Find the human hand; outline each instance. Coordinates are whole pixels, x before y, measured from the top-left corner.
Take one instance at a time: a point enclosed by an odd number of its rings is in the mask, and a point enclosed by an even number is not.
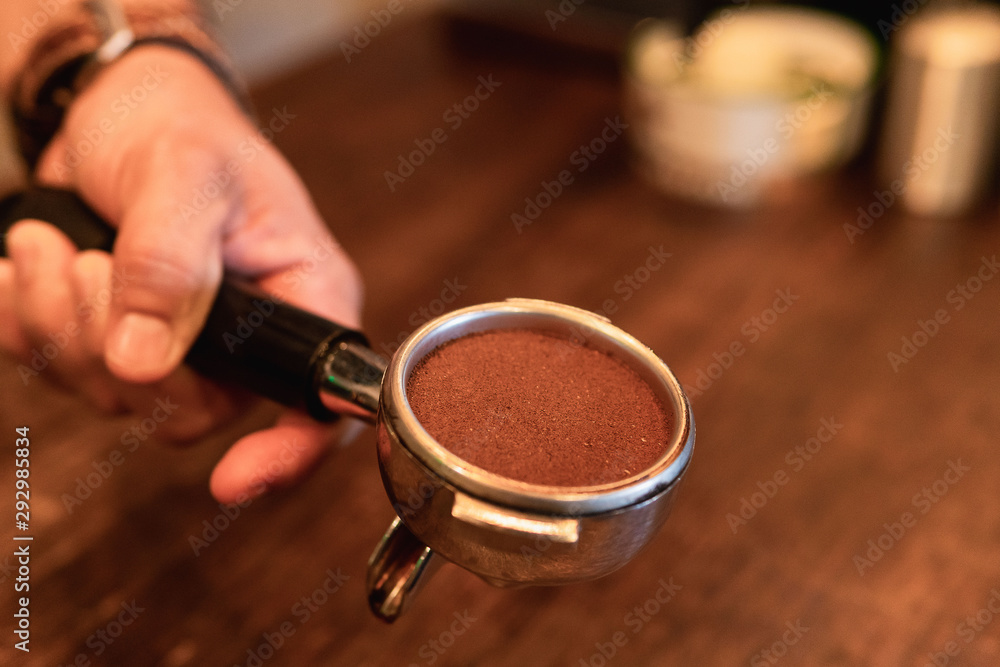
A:
[[[202,435],[234,415],[233,397],[180,364],[202,326],[225,268],[251,280],[282,299],[352,328],[359,326],[361,283],[355,268],[333,240],[293,170],[242,113],[220,82],[195,58],[166,46],[140,46],[101,73],[71,106],[62,129],[42,157],[35,177],[44,184],[73,189],[119,231],[113,255],[97,251],[78,252],[54,227],[35,221],[19,222],[6,237],[10,260],[0,260],[0,346],[26,361],[50,343],[60,348],[40,373],[85,394],[103,411],[131,411],[147,417],[157,398],[167,397],[179,408],[157,428],[161,439],[185,441]],[[296,411],[284,411],[274,427],[248,435],[233,445],[214,470],[210,489],[221,502],[291,483],[303,475],[321,455],[333,431]],[[27,383],[35,376],[21,373]]]

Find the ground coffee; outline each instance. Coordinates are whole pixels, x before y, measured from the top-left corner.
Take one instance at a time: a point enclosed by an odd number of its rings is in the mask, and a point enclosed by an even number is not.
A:
[[[553,486],[589,486],[621,480],[649,467],[664,453],[672,426],[672,416],[636,372],[605,353],[551,335],[524,329],[511,329],[466,335],[437,348],[418,363],[407,380],[407,397],[412,410],[425,429],[444,447],[475,466],[514,480]]]

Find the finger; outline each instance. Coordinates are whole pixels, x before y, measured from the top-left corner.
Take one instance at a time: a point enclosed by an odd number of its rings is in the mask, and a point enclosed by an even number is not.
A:
[[[44,363],[38,361],[39,371],[52,368],[55,376],[71,385],[78,385],[79,374],[87,364],[79,339],[80,331],[76,323],[75,306],[69,274],[76,249],[70,240],[53,226],[37,221],[21,221],[13,226],[7,236],[7,246],[14,268],[14,313],[29,344],[43,355]]]
[[[15,268],[13,262],[8,259],[0,259],[0,347],[16,358],[27,359],[30,355],[30,345],[18,321],[15,308]]]
[[[67,322],[67,312],[72,312],[72,302],[71,288],[66,278],[76,250],[72,242],[52,225],[34,220],[24,220],[14,225],[7,234],[7,249],[15,269],[15,308],[28,336],[42,336],[65,327]]]
[[[196,150],[165,173],[149,180],[131,200],[133,204],[125,215],[114,250],[115,268],[125,279],[123,289],[114,297],[108,323],[109,330],[105,350],[108,367],[119,378],[134,382],[150,382],[162,379],[177,368],[203,324],[222,275],[221,240],[226,226],[233,222],[232,198],[224,193],[215,199],[187,204],[182,200],[203,185],[191,173],[212,174],[213,164],[209,157],[198,158]]]
[[[282,158],[275,153],[272,160],[261,164],[261,170],[246,174],[247,182],[244,207],[251,216],[238,235],[227,239],[225,254],[227,264],[255,276],[263,289],[289,302],[349,327],[359,327],[363,293],[360,275],[353,262],[333,237],[315,209],[305,188]]]
[[[8,244],[15,268],[15,318],[22,323],[30,344],[34,345],[31,362],[31,378],[43,372],[51,373],[49,378],[64,386],[81,390],[98,409],[104,412],[116,411],[119,405],[98,356],[88,355],[79,323],[79,304],[71,277],[76,248],[62,233],[49,224],[31,221],[16,224],[8,236]]]
[[[264,290],[277,295],[287,301],[351,328],[360,328],[363,291],[360,275],[354,264],[324,229],[323,232],[306,241],[300,255],[303,259],[289,267],[259,280],[260,285]]]
[[[302,413],[290,411],[283,414],[274,427],[250,434],[236,442],[217,464],[211,476],[210,487],[213,496],[221,502],[233,502],[238,499],[259,497],[272,489],[290,486],[310,472],[328,449],[330,444],[336,437],[337,431],[329,426],[316,423]]]

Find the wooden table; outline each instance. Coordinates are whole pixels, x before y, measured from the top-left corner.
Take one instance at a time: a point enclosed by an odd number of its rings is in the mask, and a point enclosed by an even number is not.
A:
[[[698,432],[695,458],[670,519],[646,551],[617,573],[592,583],[553,589],[498,590],[453,566],[442,568],[403,619],[388,627],[369,615],[363,595],[366,559],[393,515],[379,480],[371,431],[336,451],[302,487],[254,502],[228,520],[206,490],[210,468],[237,434],[267,421],[272,408],[257,407],[233,428],[183,451],[148,442],[126,454],[87,499],[68,513],[62,497],[123,450],[120,435],[143,417],[100,420],[79,400],[40,382],[24,388],[9,360],[0,367],[0,434],[12,445],[15,426],[29,425],[33,436],[32,651],[28,656],[12,650],[12,493],[5,492],[2,664],[213,665],[926,665],[995,665],[1000,648],[1000,539],[997,438],[1000,428],[997,254],[1000,236],[994,209],[973,220],[942,223],[911,220],[896,206],[850,243],[844,229],[874,197],[862,170],[801,184],[768,208],[740,215],[697,208],[658,196],[630,171],[625,143],[618,138],[530,225],[517,230],[510,218],[572,163],[573,154],[621,115],[619,83],[605,68],[537,63],[493,50],[457,52],[437,19],[395,24],[349,62],[337,55],[255,91],[262,118],[276,107],[296,116],[275,141],[300,171],[321,210],[365,275],[368,290],[365,327],[377,350],[391,350],[451,286],[460,285],[454,307],[517,296],[540,297],[599,311],[614,303],[613,321],[651,346],[691,390]],[[384,175],[440,127],[446,139],[392,192]],[[475,92],[481,77],[500,83],[456,128],[443,114]],[[621,287],[655,248],[671,256],[634,289]],[[196,556],[189,537],[208,535],[206,523],[224,527]],[[13,489],[13,455],[0,458],[4,489]]]

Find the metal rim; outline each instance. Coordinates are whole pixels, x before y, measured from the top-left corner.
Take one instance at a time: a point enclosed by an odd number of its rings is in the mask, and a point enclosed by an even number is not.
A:
[[[646,346],[599,315],[561,304],[536,299],[510,299],[504,302],[486,303],[458,310],[430,321],[414,332],[401,346],[389,364],[382,386],[383,416],[403,447],[433,475],[461,491],[518,510],[576,516],[612,511],[624,508],[662,493],[678,481],[689,463],[694,445],[695,429],[689,403],[677,379],[667,366]],[[524,483],[495,474],[471,464],[442,446],[421,426],[409,406],[406,396],[406,380],[417,363],[439,345],[469,333],[506,328],[531,328],[560,332],[583,331],[588,345],[609,353],[627,363],[643,377],[668,409],[673,409],[675,425],[668,446],[654,465],[626,479],[595,486],[561,487]]]

